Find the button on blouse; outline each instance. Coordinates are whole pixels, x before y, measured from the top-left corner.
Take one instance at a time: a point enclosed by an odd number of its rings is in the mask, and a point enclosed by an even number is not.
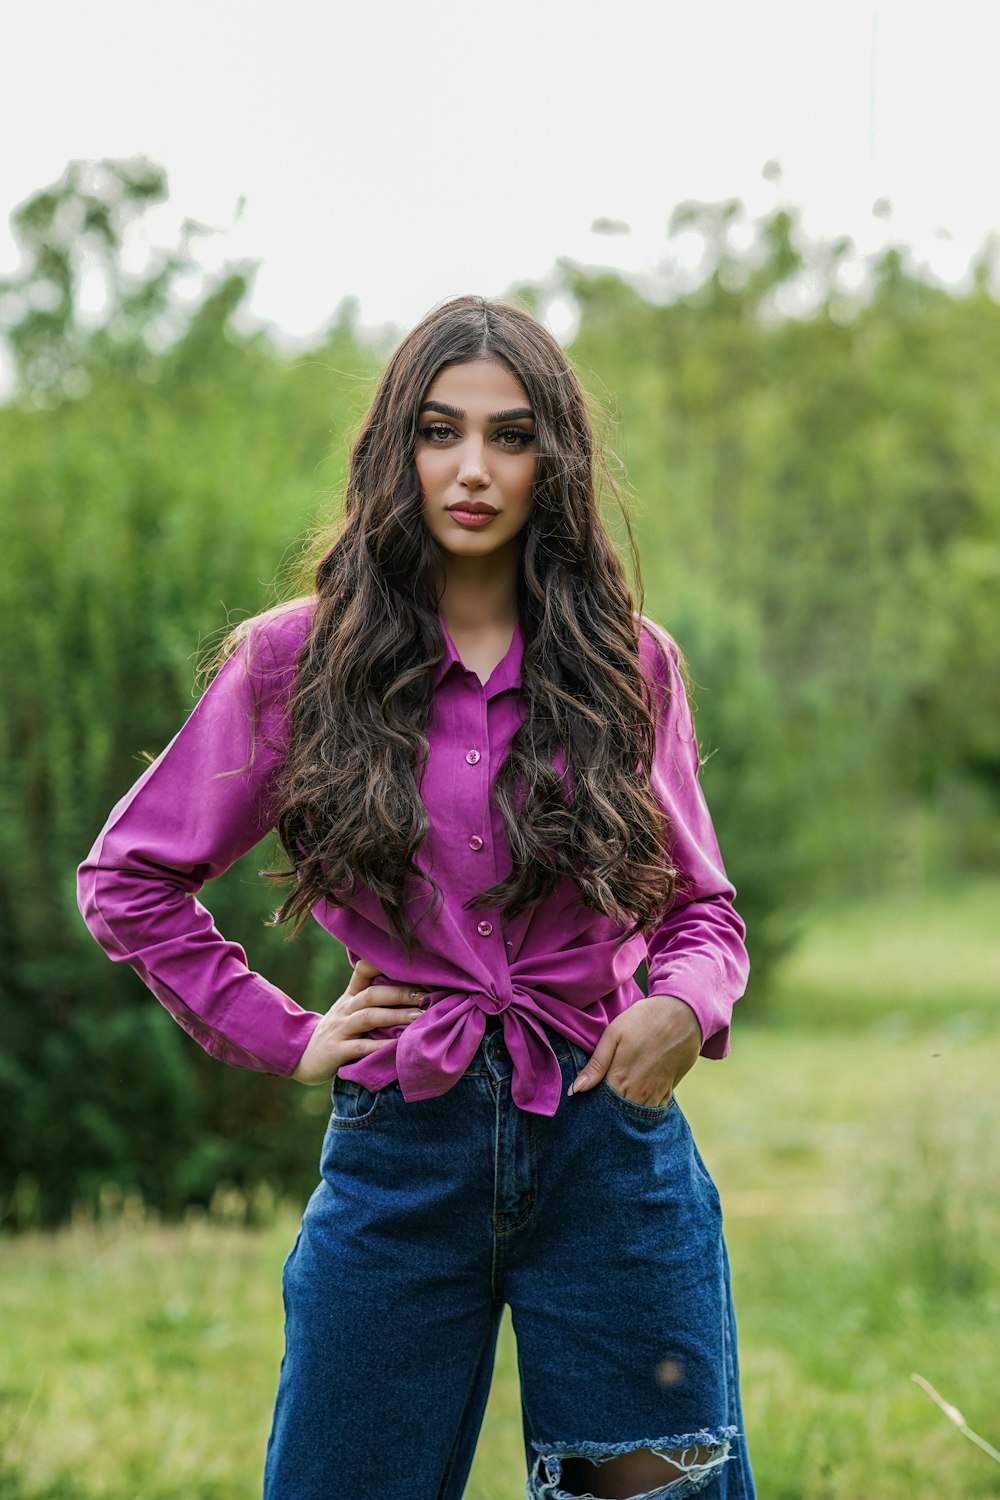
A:
[[[639,656],[659,710],[651,789],[671,821],[679,893],[659,928],[647,939],[582,906],[575,883],[567,876],[548,899],[501,926],[499,943],[487,943],[497,924],[472,903],[479,892],[508,877],[512,862],[502,816],[488,801],[489,775],[455,776],[455,747],[469,764],[501,765],[524,711],[520,676],[524,642],[517,627],[506,655],[485,684],[464,666],[443,622],[445,657],[434,669],[428,755],[420,786],[430,830],[415,859],[439,882],[445,901],[410,914],[421,917],[412,962],[386,929],[377,899],[359,883],[348,907],[317,906],[313,915],[344,945],[352,964],[363,958],[379,966],[378,981],[419,987],[431,1000],[418,1021],[379,1032],[388,1044],[339,1072],[375,1089],[397,1080],[407,1101],[443,1094],[468,1067],[484,1034],[487,1014],[502,1014],[504,1037],[513,1062],[513,1100],[525,1110],[551,1116],[561,1103],[561,1073],[547,1033],[557,1032],[591,1052],[609,1022],[643,994],[633,975],[646,959],[649,993],[677,996],[692,1008],[701,1026],[704,1056],[720,1057],[728,1053],[730,1015],[748,977],[744,933],[698,779],[698,756],[686,694],[672,644],[659,626],[644,617]],[[319,1018],[248,967],[243,949],[223,937],[196,896],[206,881],[222,873],[273,828],[277,812],[275,784],[283,759],[298,652],[310,625],[312,605],[299,605],[264,615],[221,669],[171,743],[117,804],[79,871],[79,900],[85,921],[112,959],[129,963],[173,1016],[211,1055],[238,1067],[291,1075]],[[488,842],[469,827],[489,829]]]

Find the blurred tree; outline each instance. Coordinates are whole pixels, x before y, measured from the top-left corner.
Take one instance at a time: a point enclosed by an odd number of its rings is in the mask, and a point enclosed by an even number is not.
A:
[[[160,255],[147,275],[133,283],[123,270],[120,253],[126,231],[151,205],[167,198],[166,176],[161,169],[143,158],[71,162],[57,184],[29,198],[11,217],[12,230],[25,266],[16,276],[0,279],[0,320],[15,363],[21,393],[35,406],[56,405],[62,398],[82,395],[87,387],[86,369],[96,354],[144,350],[149,333],[168,314],[172,289],[178,277],[196,268],[186,243],[201,227],[186,220],[180,250]],[[109,312],[96,332],[81,319],[80,288],[85,270],[102,276]]]
[[[83,928],[75,904],[75,869],[110,808],[142,771],[141,752],[162,749],[193,704],[196,667],[236,614],[251,613],[273,601],[278,564],[293,574],[301,540],[339,486],[347,437],[367,401],[379,359],[354,336],[355,305],[342,304],[321,346],[308,357],[286,361],[259,335],[239,335],[232,322],[250,283],[243,271],[227,271],[186,314],[169,302],[170,277],[187,259],[167,256],[143,286],[126,287],[117,260],[130,208],[164,193],[162,177],[104,164],[120,196],[96,209],[91,176],[75,163],[58,187],[18,211],[31,257],[19,280],[10,335],[21,379],[16,401],[0,411],[0,548],[0,622],[18,651],[7,680],[0,743],[4,772],[0,802],[3,1055],[0,1059],[0,1135],[5,1143],[1,1194],[45,1221],[64,1214],[77,1194],[95,1198],[103,1180],[115,1180],[167,1208],[208,1199],[221,1177],[245,1185],[257,1176],[305,1192],[313,1180],[315,1140],[302,1132],[321,1095],[217,1066],[190,1043],[131,973],[110,966]],[[315,929],[293,947],[263,925],[275,898],[254,872],[273,857],[266,848],[216,883],[209,900],[221,926],[302,1003],[322,1009],[339,991],[340,952]],[[94,225],[106,252],[113,295],[104,322],[87,332],[71,307],[79,256],[72,225]],[[60,277],[67,296],[48,320],[34,317],[32,289],[51,273]],[[39,1193],[9,1196],[34,1175]]]
[[[742,204],[683,204],[671,219],[671,235],[695,234],[703,245],[700,279],[687,288],[669,262],[656,277],[667,298],[654,301],[644,285],[562,261],[548,294],[574,299],[581,319],[571,352],[601,400],[609,387],[621,409],[622,461],[640,516],[648,595],[690,656],[696,684],[706,788],[750,929],[755,972],[750,995],[762,998],[770,969],[795,933],[797,912],[816,900],[898,878],[901,837],[908,818],[943,796],[955,816],[955,779],[996,786],[1000,699],[985,689],[998,678],[1000,531],[995,410],[1000,310],[990,294],[994,247],[987,248],[968,295],[951,294],[920,279],[895,247],[868,261],[864,294],[843,290],[852,242],[808,243],[794,213],[779,208],[747,237]],[[937,880],[941,839],[928,844],[918,874]],[[996,829],[996,807],[978,798],[967,805]],[[987,860],[998,852],[996,832],[978,844]],[[973,848],[956,828],[952,850]]]

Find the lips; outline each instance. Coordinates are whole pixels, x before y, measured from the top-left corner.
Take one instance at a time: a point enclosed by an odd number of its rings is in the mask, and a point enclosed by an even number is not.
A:
[[[452,519],[457,526],[464,530],[486,529],[496,517],[498,513],[493,507],[481,502],[468,502],[467,504],[458,503],[447,508]]]

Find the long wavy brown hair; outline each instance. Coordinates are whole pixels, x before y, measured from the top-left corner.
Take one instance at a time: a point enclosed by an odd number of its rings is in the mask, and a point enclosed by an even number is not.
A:
[[[501,360],[522,384],[534,412],[538,459],[530,519],[521,533],[517,603],[525,643],[521,684],[528,711],[489,790],[504,820],[513,862],[510,876],[467,901],[466,908],[499,907],[506,920],[544,900],[565,877],[575,881],[583,904],[637,931],[650,931],[661,919],[676,889],[668,826],[650,788],[655,708],[638,660],[641,573],[634,533],[622,508],[639,596],[637,609],[621,561],[602,519],[595,482],[594,436],[580,384],[560,345],[536,319],[515,305],[464,295],[438,306],[403,339],[389,361],[352,450],[341,522],[324,544],[315,574],[315,613],[299,661],[277,826],[291,869],[273,874],[293,884],[274,920],[300,927],[318,900],[344,906],[359,879],[376,895],[411,961],[415,943],[411,898],[424,884],[437,902],[441,887],[414,862],[430,826],[418,783],[429,749],[426,727],[433,693],[432,676],[445,651],[434,582],[443,554],[425,524],[414,456],[421,399],[443,366],[484,358]],[[561,749],[565,775],[553,762]]]

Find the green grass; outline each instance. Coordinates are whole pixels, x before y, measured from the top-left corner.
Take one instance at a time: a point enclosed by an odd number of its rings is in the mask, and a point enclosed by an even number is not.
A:
[[[682,1102],[723,1198],[740,1326],[747,1426],[762,1500],[982,1500],[1000,1494],[1000,1467],[963,1438],[909,1378],[921,1372],[995,1445],[1000,1437],[1000,1232],[996,914],[1000,887],[993,885],[910,908],[893,901],[846,911],[818,926],[783,976],[769,1024],[737,1028],[732,1056],[724,1064],[700,1063],[681,1088]],[[227,1221],[221,1214],[167,1229],[150,1222],[133,1203],[103,1224],[80,1222],[62,1233],[0,1240],[0,1500],[239,1500],[256,1496],[281,1348],[280,1269],[297,1224],[286,1209],[267,1230],[250,1231]],[[468,1500],[507,1500],[524,1492],[514,1344],[506,1325]]]
[[[903,1034],[933,1024],[952,1034],[974,1036],[983,1025],[992,1025],[1000,1008],[1000,879],[961,885],[950,884],[919,897],[899,892],[827,912],[810,922],[807,938],[780,971],[766,1007],[769,1020],[807,1027],[874,1026],[884,1033]]]

